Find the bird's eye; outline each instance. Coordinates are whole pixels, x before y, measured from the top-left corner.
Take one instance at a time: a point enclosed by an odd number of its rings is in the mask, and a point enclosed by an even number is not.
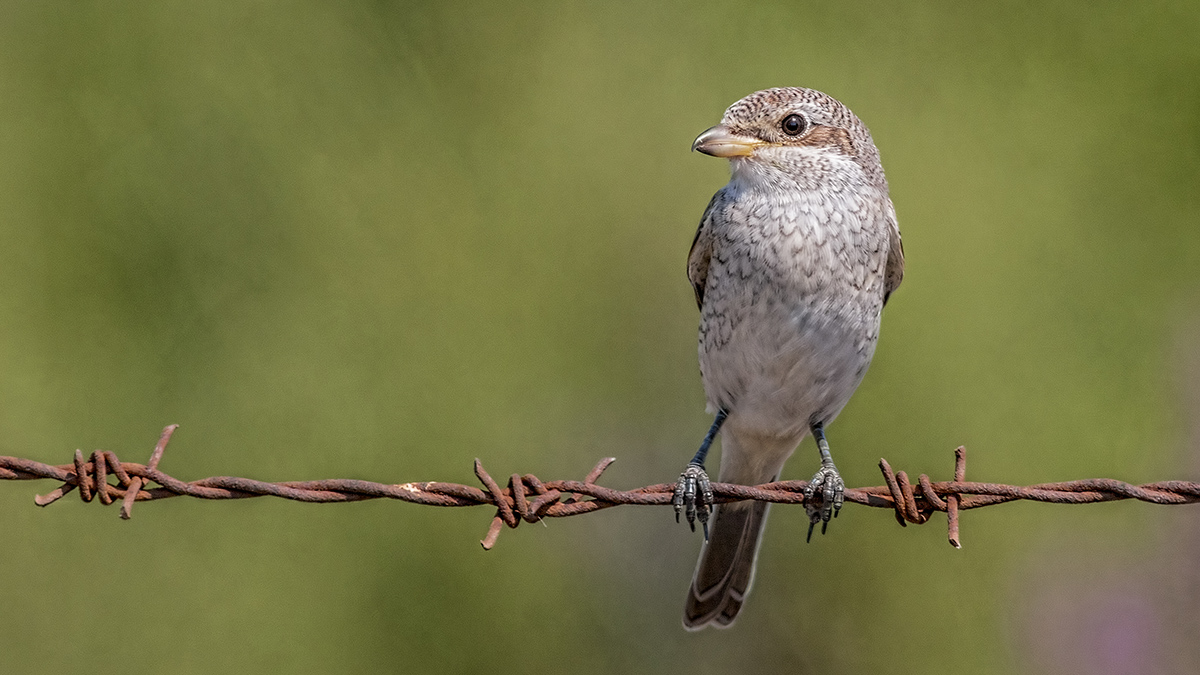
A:
[[[807,127],[807,121],[803,116],[796,114],[786,116],[781,123],[781,128],[785,134],[792,136],[796,136],[802,133]]]

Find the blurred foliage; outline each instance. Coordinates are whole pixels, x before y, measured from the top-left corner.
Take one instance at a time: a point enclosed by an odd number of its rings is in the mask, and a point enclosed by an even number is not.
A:
[[[175,476],[244,475],[274,480],[331,477],[469,482],[476,455],[496,474],[529,470],[545,478],[579,477],[602,455],[620,457],[605,481],[623,488],[672,479],[708,425],[695,360],[695,308],[682,265],[702,208],[727,177],[725,163],[686,152],[691,140],[743,94],[774,85],[814,86],[842,99],[870,124],[885,161],[908,252],[908,277],[886,311],[883,340],[865,384],[830,432],[849,485],[879,484],[876,460],[946,478],[956,444],[969,446],[968,478],[1023,483],[1101,476],[1139,481],[1200,476],[1200,366],[1200,320],[1200,4],[1183,2],[795,3],[208,3],[5,2],[0,48],[0,453],[65,463],[74,449],[102,447],[143,462],[164,423],[183,425],[162,465]],[[477,547],[491,513],[374,503],[333,506],[172,501],[139,507],[132,522],[77,499],[35,510],[30,483],[0,485],[5,590],[0,671],[55,673],[65,664],[154,659],[178,672],[477,672],[489,665],[571,664],[571,672],[885,672],[923,661],[967,672],[1122,672],[1123,663],[1155,663],[1154,672],[1194,672],[1200,512],[1125,503],[1084,508],[1014,505],[965,515],[963,552],[947,547],[940,524],[902,530],[885,514],[848,507],[829,535],[804,547],[802,510],[775,509],[751,603],[733,631],[684,634],[678,617],[699,540],[662,510],[626,509],[504,533],[490,554]],[[785,475],[809,476],[817,459],[807,440]]]

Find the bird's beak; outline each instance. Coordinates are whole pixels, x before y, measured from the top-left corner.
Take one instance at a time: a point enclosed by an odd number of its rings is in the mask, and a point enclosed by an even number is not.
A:
[[[696,138],[692,146],[692,151],[698,151],[711,156],[726,158],[751,156],[755,148],[764,144],[760,139],[735,134],[727,127],[723,125],[717,125],[705,131]]]

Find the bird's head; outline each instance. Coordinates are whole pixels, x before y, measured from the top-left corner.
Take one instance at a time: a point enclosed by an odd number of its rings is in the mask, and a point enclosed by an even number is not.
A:
[[[713,156],[731,159],[735,175],[743,169],[774,167],[793,173],[801,173],[820,163],[820,159],[843,159],[855,162],[872,182],[876,173],[882,181],[878,155],[867,127],[843,104],[824,93],[810,89],[789,87],[763,90],[749,95],[730,106],[719,124],[703,132],[693,143],[692,149]]]

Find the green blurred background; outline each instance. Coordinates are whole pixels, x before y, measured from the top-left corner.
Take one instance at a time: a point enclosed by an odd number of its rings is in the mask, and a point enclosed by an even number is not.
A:
[[[578,479],[603,455],[620,458],[602,482],[622,489],[674,479],[708,425],[695,358],[696,312],[683,264],[700,212],[727,177],[727,163],[687,152],[692,139],[739,97],[767,86],[808,85],[841,98],[870,125],[884,160],[909,255],[906,281],[889,305],[874,368],[830,433],[848,485],[879,485],[877,461],[947,479],[955,445],[969,447],[969,479],[1025,483],[1103,476],[1135,481],[1200,478],[1200,11],[1196,2],[791,3],[298,3],[4,2],[0,36],[0,453],[66,463],[75,448],[108,450],[144,462],[163,424],[182,424],[162,467],[182,479],[231,474],[273,480],[339,477],[470,482],[473,457],[495,472]],[[215,503],[175,500],[138,506],[131,521],[73,497],[41,511],[31,501],[50,484],[0,484],[1,672],[50,674],[69,664],[169,663],[172,672],[458,672],[543,667],[577,672],[894,672],[921,664],[973,673],[1194,672],[1200,660],[1200,508],[1121,503],[1072,508],[1019,503],[965,514],[962,552],[945,544],[944,519],[901,530],[889,513],[848,506],[829,534],[805,546],[802,509],[774,510],[753,595],[734,630],[685,634],[678,619],[700,540],[662,509],[627,508],[503,532],[495,551],[478,548],[492,512],[376,502],[317,506],[266,500]],[[807,440],[784,477],[808,477],[817,461]]]

